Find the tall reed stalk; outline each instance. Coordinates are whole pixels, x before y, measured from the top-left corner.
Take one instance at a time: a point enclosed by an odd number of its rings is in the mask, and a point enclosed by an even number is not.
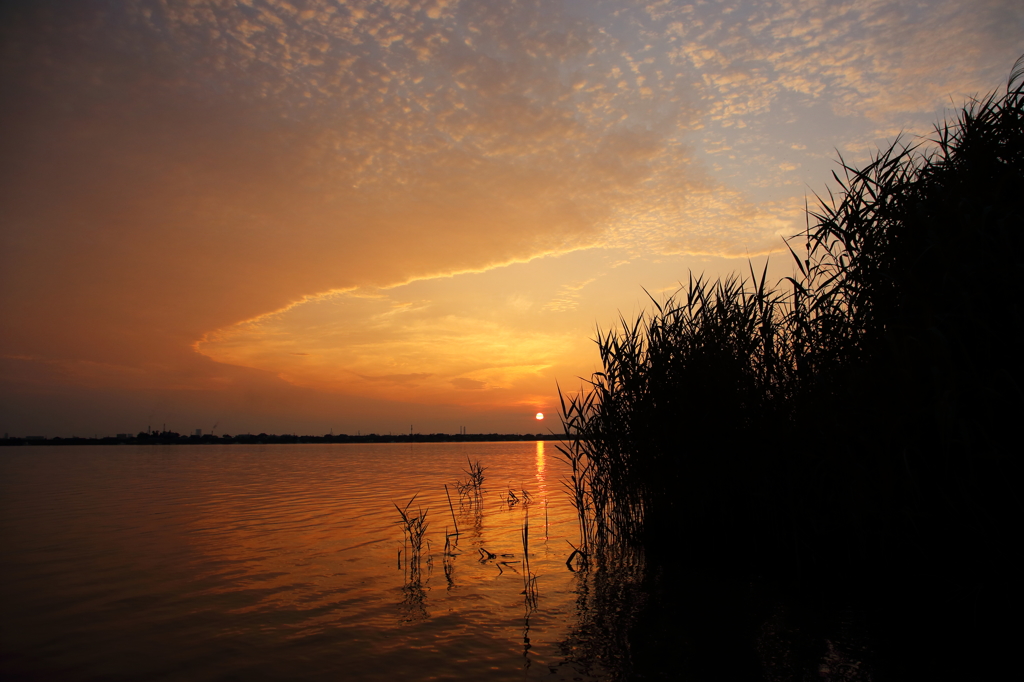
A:
[[[523,558],[523,573],[525,602],[527,607],[528,614],[538,607],[539,593],[537,586],[537,577],[533,572],[530,565],[529,542],[529,514],[527,510],[524,516],[524,523],[521,534],[522,538]]]
[[[408,583],[416,583],[420,581],[421,575],[422,553],[424,538],[429,524],[426,520],[427,510],[418,509],[414,514],[410,509],[417,496],[415,494],[403,508],[393,503],[400,516],[399,524],[402,529],[404,542],[399,562],[406,572],[406,579]]]

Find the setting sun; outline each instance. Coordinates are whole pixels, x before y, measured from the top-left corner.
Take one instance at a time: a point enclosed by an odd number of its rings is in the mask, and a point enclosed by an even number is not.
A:
[[[539,412],[536,415],[536,419],[539,420],[543,420],[544,418],[544,414]]]

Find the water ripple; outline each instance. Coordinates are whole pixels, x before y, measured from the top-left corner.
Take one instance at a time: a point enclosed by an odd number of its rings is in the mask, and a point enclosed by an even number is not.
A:
[[[7,448],[0,458],[0,599],[4,604],[1,651],[4,677],[44,679],[398,679],[496,680],[562,674],[560,646],[570,626],[575,596],[573,579],[564,567],[568,539],[575,538],[574,513],[557,485],[561,470],[551,445],[520,443],[434,444]],[[456,518],[462,533],[447,576],[442,569],[445,530],[455,527],[443,486],[463,476],[467,455],[489,467],[481,505],[462,505],[452,490]],[[524,506],[509,508],[500,499],[510,486],[531,492],[531,562],[541,590],[540,608],[530,617],[530,650],[523,649],[525,611],[520,559]],[[409,583],[398,562],[403,538],[394,504],[403,506],[416,494],[414,506],[428,511],[423,581]],[[481,561],[480,547],[507,558]]]

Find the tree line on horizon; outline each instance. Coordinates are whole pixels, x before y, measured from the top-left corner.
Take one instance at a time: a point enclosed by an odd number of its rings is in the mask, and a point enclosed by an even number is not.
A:
[[[35,436],[23,437],[8,437],[0,439],[0,445],[58,445],[177,444],[281,444],[304,443],[378,443],[401,442],[477,442],[541,440],[561,440],[565,438],[565,434],[522,434],[476,433],[450,434],[446,433],[412,434],[379,434],[375,433],[355,435],[347,434],[304,435],[286,434],[245,434],[233,435],[225,434],[218,436],[211,434],[198,435],[181,434],[172,431],[148,432],[144,431],[137,434],[121,434],[111,437],[56,437],[48,438]]]

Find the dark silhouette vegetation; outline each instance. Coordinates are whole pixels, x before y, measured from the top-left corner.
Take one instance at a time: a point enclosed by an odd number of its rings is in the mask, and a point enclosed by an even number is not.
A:
[[[840,161],[839,188],[808,212],[807,231],[788,240],[797,274],[772,286],[763,272],[713,282],[694,276],[675,296],[596,338],[603,366],[579,394],[563,398],[564,454],[574,469],[570,485],[579,512],[581,537],[577,561],[598,572],[642,563],[645,591],[654,597],[633,623],[631,675],[643,679],[669,674],[651,662],[673,651],[671,675],[685,679],[867,679],[871,667],[875,679],[987,679],[1015,665],[1014,629],[1003,624],[1019,608],[1019,572],[1011,555],[1019,540],[1024,365],[1021,291],[1024,284],[1024,56],[1015,65],[1004,93],[971,102],[920,145],[898,140],[861,169]],[[842,677],[842,665],[862,671]]]

